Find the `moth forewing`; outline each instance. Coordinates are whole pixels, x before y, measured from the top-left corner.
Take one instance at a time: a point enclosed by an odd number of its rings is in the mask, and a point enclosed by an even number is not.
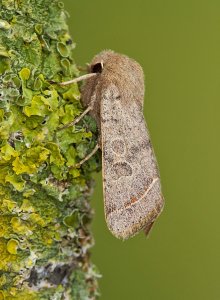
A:
[[[124,95],[116,85],[111,84],[102,92],[101,107],[100,113],[101,117],[102,147],[103,184],[105,213],[107,224],[110,230],[116,237],[124,239],[134,235],[142,229],[150,227],[160,212],[163,206],[163,199],[161,194],[160,181],[155,157],[152,148],[148,132],[145,123],[140,105],[135,100],[123,99]]]

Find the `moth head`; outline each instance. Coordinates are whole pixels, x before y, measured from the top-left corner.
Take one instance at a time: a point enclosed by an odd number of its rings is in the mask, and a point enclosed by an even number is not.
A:
[[[95,56],[92,61],[89,67],[89,72],[94,73],[101,74],[104,68],[109,65],[109,61],[112,61],[112,57],[115,56],[115,52],[111,50],[105,50]]]

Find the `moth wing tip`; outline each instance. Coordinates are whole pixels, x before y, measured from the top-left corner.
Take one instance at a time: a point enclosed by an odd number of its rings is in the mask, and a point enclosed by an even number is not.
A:
[[[112,219],[110,220],[107,216],[106,220],[108,228],[113,235],[117,238],[123,240],[127,240],[127,239],[136,235],[141,231],[143,230],[146,236],[149,236],[149,232],[150,233],[155,222],[163,210],[164,206],[164,199],[162,195],[159,205],[158,205],[156,210],[152,208],[151,214],[150,212],[142,222],[142,224],[138,223],[131,223],[130,226],[122,226],[122,228],[119,228]]]

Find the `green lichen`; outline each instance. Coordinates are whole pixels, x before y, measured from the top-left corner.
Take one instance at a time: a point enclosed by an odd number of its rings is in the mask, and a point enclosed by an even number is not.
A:
[[[87,116],[79,124],[62,130],[58,130],[65,124],[71,121],[82,112],[79,89],[76,83],[65,88],[53,83],[67,80],[80,75],[73,61],[73,51],[74,45],[68,32],[62,2],[55,0],[0,0],[0,169],[0,284],[0,299],[58,299],[73,299],[80,300],[97,298],[97,272],[90,261],[88,251],[93,242],[88,226],[91,216],[91,211],[88,200],[91,182],[91,172],[100,169],[100,160],[99,155],[94,156],[80,168],[72,167],[96,146],[97,130],[94,120]]]

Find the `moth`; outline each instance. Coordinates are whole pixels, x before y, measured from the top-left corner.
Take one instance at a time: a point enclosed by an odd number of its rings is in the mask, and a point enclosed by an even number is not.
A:
[[[88,111],[96,121],[99,129],[99,140],[97,145],[94,149],[80,164],[84,162],[88,159],[100,148],[102,152],[102,169],[105,217],[109,229],[116,238],[126,239],[133,236],[143,229],[147,235],[154,222],[161,212],[164,205],[164,199],[161,190],[160,177],[157,163],[147,127],[145,122],[143,113],[144,93],[144,75],[141,66],[134,60],[124,55],[116,53],[110,50],[106,50],[95,56],[89,66],[89,73],[83,76],[60,84],[64,85],[81,80],[86,79],[83,87],[82,96],[82,100],[83,104],[86,108],[82,115],[71,123],[63,127],[71,126],[80,120]]]

